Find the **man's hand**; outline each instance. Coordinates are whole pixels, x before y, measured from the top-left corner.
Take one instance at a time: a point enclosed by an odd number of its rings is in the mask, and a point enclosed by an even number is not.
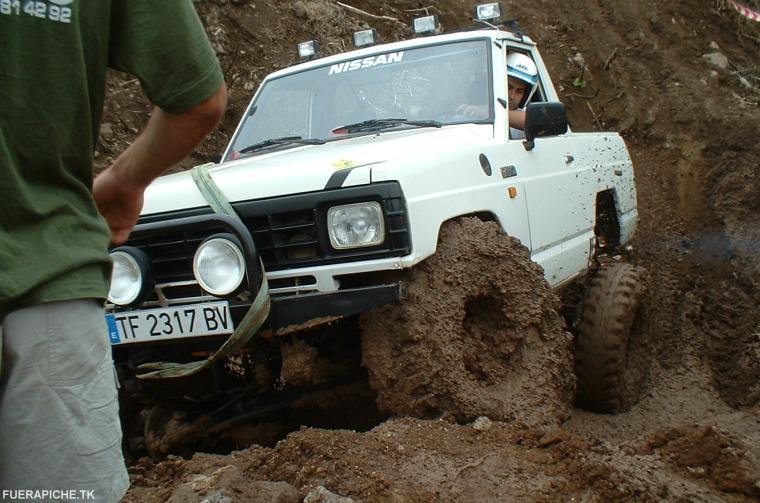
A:
[[[136,139],[114,162],[111,166],[96,177],[93,186],[93,197],[98,208],[109,224],[112,244],[118,245],[126,241],[141,212],[145,188],[165,170],[189,154],[216,125],[224,113],[226,102],[226,88],[223,83],[212,96],[183,113],[170,113],[156,107],[144,130]]]
[[[113,166],[102,172],[95,178],[93,186],[93,197],[100,212],[106,220],[110,229],[110,240],[112,245],[119,245],[126,241],[139,216],[143,203],[144,190],[141,186],[131,185],[119,177]]]

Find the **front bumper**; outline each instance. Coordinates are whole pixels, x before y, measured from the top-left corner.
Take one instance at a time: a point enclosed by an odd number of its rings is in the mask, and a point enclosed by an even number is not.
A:
[[[269,326],[276,335],[282,335],[307,328],[333,319],[355,315],[386,304],[398,301],[402,298],[402,283],[397,283],[342,290],[331,293],[316,293],[272,298],[271,309],[269,319]],[[232,316],[236,316],[234,308]]]
[[[147,309],[176,308],[203,306],[213,302],[227,300],[232,321],[236,327],[249,309],[252,298],[256,295],[262,271],[257,248],[247,227],[240,220],[221,215],[205,213],[162,221],[144,222],[135,228],[128,244],[142,248],[151,258],[155,284],[154,293],[140,303],[126,308],[108,307],[113,314],[126,314]],[[339,286],[341,282],[334,277],[335,269],[340,269],[344,275],[353,276],[367,271],[365,263],[349,262],[345,268],[335,264],[324,266],[329,272],[317,272],[320,268],[305,270],[314,276],[291,275],[296,271],[277,271],[270,280],[271,304],[270,314],[262,334],[283,335],[307,329],[340,318],[352,316],[401,299],[402,284],[386,278],[376,277],[361,284]],[[233,233],[242,245],[248,273],[242,289],[233,298],[221,299],[203,292],[194,280],[187,275],[195,249],[210,234],[221,231]],[[385,262],[396,261],[395,257],[380,259],[383,270],[390,266]],[[324,283],[337,289],[328,291],[320,290]],[[163,336],[145,341],[163,342]],[[216,337],[216,335],[200,336],[200,338]]]

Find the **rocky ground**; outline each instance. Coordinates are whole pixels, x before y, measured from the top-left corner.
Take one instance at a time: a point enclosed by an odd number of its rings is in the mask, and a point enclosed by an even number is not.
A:
[[[343,501],[323,490],[363,502],[498,501],[757,501],[760,497],[760,205],[758,132],[760,128],[760,24],[741,18],[726,0],[692,0],[625,2],[590,0],[507,2],[502,3],[538,43],[576,131],[617,130],[625,137],[636,167],[640,217],[633,261],[650,272],[649,328],[654,342],[652,371],[644,398],[629,412],[612,417],[574,409],[560,426],[540,427],[517,420],[497,422],[482,418],[465,424],[397,417],[357,431],[303,427],[272,447],[254,445],[227,455],[197,454],[190,459],[172,457],[156,465],[145,458],[131,467],[132,487],[123,501]],[[267,3],[254,0],[203,0],[194,2],[221,60],[229,88],[230,106],[222,124],[179,169],[212,159],[220,153],[262,76],[293,61],[295,42],[317,37],[330,53],[346,49],[352,31],[372,25],[386,41],[407,37],[411,18],[426,10],[439,15],[446,29],[470,25],[472,4],[463,1],[353,0],[343,2],[370,14],[399,20],[383,20],[348,9],[331,0]],[[115,73],[110,80],[109,99],[96,160],[101,168],[132,140],[150,112],[135,80]],[[746,2],[760,11],[760,2]]]

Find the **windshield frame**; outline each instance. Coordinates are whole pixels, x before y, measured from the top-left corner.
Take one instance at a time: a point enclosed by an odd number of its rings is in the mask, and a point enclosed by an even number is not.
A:
[[[437,41],[430,43],[417,43],[413,45],[402,45],[394,43],[373,47],[371,51],[365,50],[353,51],[325,58],[318,64],[309,63],[302,65],[296,71],[280,71],[264,79],[251,100],[222,156],[222,162],[230,161],[233,150],[243,132],[246,121],[255,113],[262,95],[262,91],[269,85],[281,79],[294,77],[307,72],[317,71],[371,56],[377,56],[391,53],[395,51],[409,51],[434,48],[449,45],[459,45],[475,42],[479,42],[484,50],[483,58],[486,68],[484,79],[487,92],[487,109],[488,117],[475,120],[470,119],[444,122],[444,126],[472,123],[481,124],[494,124],[495,118],[493,79],[494,72],[493,63],[494,39],[486,34],[464,38],[450,39]],[[397,127],[385,128],[380,131],[358,132],[335,137],[321,138],[327,142],[332,142],[385,131],[392,131],[400,129],[407,129],[415,126],[402,124]],[[298,147],[303,145],[286,145],[275,150],[279,150]],[[253,156],[271,152],[271,148],[261,152],[254,152]],[[309,119],[312,120],[313,104],[310,104]],[[421,120],[417,118],[409,120]],[[250,157],[251,153],[245,156]]]

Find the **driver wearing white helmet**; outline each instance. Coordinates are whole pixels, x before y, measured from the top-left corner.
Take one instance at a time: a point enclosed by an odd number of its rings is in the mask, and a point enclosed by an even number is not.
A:
[[[538,80],[538,73],[536,65],[530,57],[524,54],[512,51],[507,58],[507,85],[508,111],[511,139],[519,139],[524,138],[525,112],[526,105],[532,98],[537,88]],[[484,106],[464,104],[457,108],[457,112],[470,116],[479,116],[485,113]]]
[[[507,69],[508,81],[507,85],[508,97],[508,110],[511,140],[524,138],[525,108],[535,92],[537,87],[538,77],[537,67],[531,58],[521,53],[513,52],[507,56]]]

